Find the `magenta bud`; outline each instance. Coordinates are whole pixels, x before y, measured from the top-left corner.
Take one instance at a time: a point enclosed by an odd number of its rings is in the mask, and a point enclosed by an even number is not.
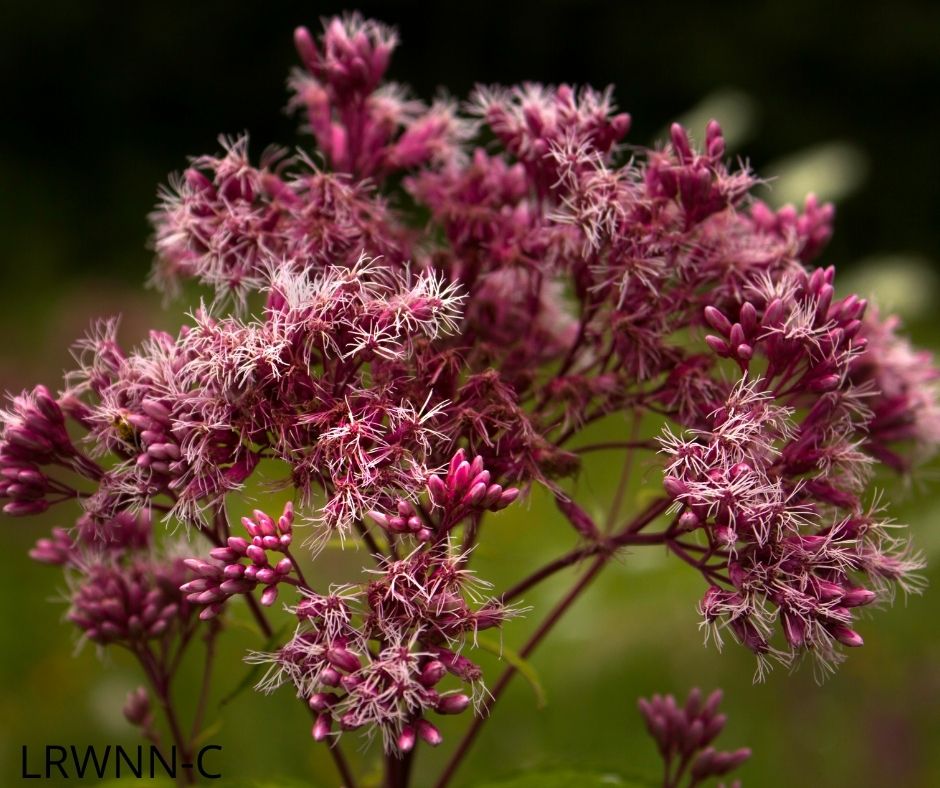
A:
[[[453,476],[460,464],[466,460],[466,452],[462,449],[458,449],[450,461],[448,471],[448,477]]]
[[[737,540],[737,535],[734,530],[727,526],[719,525],[714,528],[714,534],[718,542],[727,545],[733,545]]]
[[[247,517],[242,517],[241,522],[243,526],[246,530],[252,537],[260,535],[260,530],[258,525],[254,521]]]
[[[841,379],[839,375],[832,374],[824,376],[813,381],[809,385],[809,389],[814,392],[819,393],[823,393],[835,390],[840,385]]]
[[[272,535],[265,535],[262,539],[262,548],[269,550],[276,550],[280,548],[281,544],[279,537]]]
[[[724,314],[716,308],[712,306],[706,306],[704,310],[704,315],[705,319],[712,328],[726,337],[730,335],[732,324]]]
[[[678,123],[673,123],[670,128],[670,136],[673,148],[676,155],[680,162],[684,163],[686,160],[691,159],[693,155],[691,145],[687,134],[684,128]]]
[[[724,154],[725,148],[725,144],[721,127],[717,120],[711,118],[706,125],[706,146],[708,156],[715,159],[719,158]]]
[[[261,583],[267,585],[277,582],[278,576],[274,569],[270,567],[264,567],[257,572],[255,576],[256,580]]]
[[[261,510],[255,509],[253,512],[253,517],[259,528],[259,534],[262,536],[273,536],[276,532],[276,525],[271,517]]]
[[[447,667],[439,660],[430,660],[424,667],[421,672],[419,679],[420,683],[426,687],[431,687],[437,684],[447,674]]]
[[[389,518],[384,514],[376,510],[368,511],[366,515],[381,527],[385,529],[389,529]]]
[[[520,490],[517,488],[509,488],[503,490],[498,501],[495,502],[491,508],[497,511],[507,507],[515,501],[520,496]]]
[[[476,455],[470,464],[470,476],[475,477],[484,472],[484,460],[480,455]],[[488,475],[486,481],[490,481]]]
[[[333,686],[335,687],[340,685],[341,675],[336,669],[328,666],[320,672],[320,682],[327,686]]]
[[[844,593],[843,587],[839,584],[824,580],[816,579],[816,596],[823,602],[830,602],[841,598]]]
[[[487,491],[487,485],[483,483],[477,483],[463,496],[462,503],[468,506],[476,506],[481,503]]]
[[[230,548],[224,547],[220,547],[211,549],[208,555],[212,558],[227,563],[235,560],[238,556]]]
[[[222,594],[230,596],[236,594],[248,591],[253,588],[253,582],[243,579],[229,579],[222,582],[218,587]]]
[[[673,476],[665,476],[663,480],[663,485],[666,492],[673,498],[677,498],[688,491],[688,485],[683,481],[677,477]]]
[[[765,328],[777,326],[781,321],[785,309],[783,301],[779,298],[775,298],[766,308],[760,324]]]
[[[332,717],[328,714],[319,714],[313,724],[311,733],[314,741],[323,741],[329,734],[332,727]]]
[[[705,732],[705,727],[702,719],[694,719],[685,729],[682,738],[681,749],[684,754],[690,754],[700,747],[704,738]]]
[[[699,752],[692,764],[691,771],[691,775],[696,782],[715,774],[717,753],[714,747],[709,747]]]
[[[723,691],[720,689],[716,689],[707,697],[702,713],[702,717],[711,717],[715,715],[723,699]]]
[[[228,547],[237,555],[245,555],[248,546],[248,542],[242,537],[229,537],[227,542]]]
[[[781,616],[783,631],[785,637],[787,641],[792,647],[797,648],[803,645],[805,639],[806,625],[802,618],[787,610],[783,610]]]
[[[848,647],[861,647],[864,643],[862,637],[855,631],[848,626],[840,622],[835,622],[827,627],[832,636],[842,644]]]
[[[246,552],[247,557],[256,565],[263,566],[267,564],[267,557],[264,550],[256,545],[252,544],[247,547]]]
[[[491,479],[491,474],[485,470],[481,470],[474,475],[468,485],[472,488],[476,485],[481,483],[488,487],[489,487]],[[481,468],[482,466],[482,460],[481,462]]]
[[[204,577],[216,579],[222,577],[222,571],[220,567],[202,560],[193,558],[194,559],[184,559],[184,564],[198,575]]]
[[[353,653],[343,648],[331,648],[326,651],[326,658],[334,667],[347,672],[355,672],[361,668],[361,663],[359,658]]]
[[[861,587],[857,587],[849,590],[845,593],[840,601],[841,604],[848,608],[867,605],[875,601],[877,594],[871,590]]]
[[[180,449],[176,444],[170,443],[164,443],[159,445],[159,449],[162,455],[161,459],[177,460],[181,460],[181,453]]]
[[[448,479],[448,487],[451,491],[462,490],[466,485],[470,477],[470,465],[466,461],[462,461]]]
[[[214,584],[210,579],[204,578],[199,578],[180,585],[180,591],[185,594],[198,593],[204,591]]]
[[[447,500],[447,488],[445,483],[439,476],[431,475],[428,480],[427,485],[429,497],[434,504],[438,506],[443,506]]]
[[[156,427],[152,419],[144,415],[138,414],[130,414],[126,416],[126,421],[132,426],[142,431],[148,431]]]
[[[275,567],[275,572],[279,575],[286,575],[290,573],[292,569],[292,564],[289,558],[284,558],[279,561]]]
[[[462,693],[443,696],[436,705],[436,711],[441,714],[458,714],[462,712],[469,706],[471,701],[470,697]]]
[[[416,733],[414,727],[406,724],[403,727],[399,735],[396,743],[398,748],[401,752],[409,752],[414,748],[416,741]]]
[[[745,302],[741,307],[739,314],[739,320],[747,336],[751,336],[756,328],[758,322],[756,309],[751,302]]]
[[[264,606],[269,606],[273,605],[277,598],[278,594],[278,588],[274,585],[269,585],[263,591],[260,598],[260,604]]]
[[[143,725],[150,717],[150,706],[149,697],[144,687],[139,687],[135,690],[130,692],[127,697],[123,710],[125,718],[133,725]]]
[[[442,742],[442,737],[438,729],[432,724],[426,720],[422,719],[417,721],[416,727],[418,736],[431,746],[437,746]]]
[[[213,603],[204,608],[199,614],[199,618],[205,621],[217,617],[223,610],[223,603]],[[165,629],[166,623],[162,621],[157,623],[164,625],[160,627]],[[151,634],[155,634],[151,629]]]
[[[294,520],[294,510],[292,501],[288,501],[285,505],[283,512],[278,521],[277,525],[280,532],[285,535],[290,533],[291,531]]]
[[[151,418],[166,425],[170,425],[170,412],[168,408],[159,401],[150,398],[146,398],[142,400],[140,407],[142,411]]]
[[[11,516],[29,516],[41,513],[47,509],[50,503],[43,499],[29,501],[12,501],[4,505],[3,512]]]
[[[336,696],[331,693],[315,693],[309,697],[308,704],[311,710],[321,713],[329,709],[336,701]]]
[[[480,505],[485,509],[492,509],[497,504],[501,497],[503,490],[502,486],[498,484],[491,484],[487,489],[486,493]]]
[[[706,335],[705,340],[706,344],[717,354],[720,356],[728,356],[730,353],[730,346],[722,339],[713,335]]]

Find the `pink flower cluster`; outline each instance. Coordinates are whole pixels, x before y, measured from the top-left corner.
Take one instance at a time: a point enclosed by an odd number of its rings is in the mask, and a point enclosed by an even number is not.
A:
[[[154,214],[154,282],[172,297],[187,279],[210,295],[175,335],[156,331],[131,350],[119,341],[117,320],[102,321],[75,348],[76,366],[56,396],[43,386],[21,393],[0,416],[0,498],[8,515],[31,515],[69,502],[77,524],[37,543],[33,557],[66,568],[74,588],[70,617],[93,641],[126,645],[136,653],[165,709],[178,657],[200,627],[209,643],[224,626],[226,601],[243,597],[266,635],[273,631],[261,608],[290,590],[296,629],[290,640],[250,659],[271,664],[264,689],[289,683],[314,713],[313,738],[352,728],[382,734],[393,784],[405,785],[414,744],[441,740],[428,714],[490,709],[515,667],[487,698],[474,656],[477,631],[502,625],[517,610],[508,603],[555,572],[591,557],[593,566],[532,638],[531,651],[604,563],[622,547],[658,544],[695,569],[706,585],[700,611],[717,641],[726,632],[757,654],[761,674],[772,656],[787,663],[809,652],[826,668],[841,660],[840,646],[861,646],[854,611],[919,586],[920,557],[888,519],[870,485],[878,462],[907,475],[940,444],[935,365],[860,297],[836,294],[834,268],[812,267],[832,231],[833,209],[809,197],[802,209],[773,210],[753,196],[756,176],[728,159],[719,123],[694,131],[674,125],[668,140],[653,149],[623,146],[631,121],[613,105],[613,92],[566,86],[478,87],[465,105],[444,99],[427,106],[385,78],[397,37],[387,26],[350,15],[326,21],[319,37],[300,27],[294,36],[302,67],[290,79],[291,103],[315,143],[316,155],[269,152],[253,163],[246,137],[224,141],[220,154],[199,157],[162,192]],[[494,514],[536,485],[553,497],[572,528],[573,549],[504,592],[490,594],[467,567]],[[326,545],[362,540],[375,562],[370,574],[332,588],[308,581],[292,547],[294,528],[304,525],[318,562]],[[586,452],[622,451],[625,479],[601,528],[570,491]],[[716,725],[712,705],[692,700],[683,717],[665,700],[644,709],[662,747],[688,760]],[[243,521],[248,537],[231,534],[226,504],[258,478],[262,461],[294,499],[277,520],[260,509]],[[664,493],[625,519],[620,515],[637,451],[662,453]],[[152,514],[205,538],[204,547],[160,547],[150,535]],[[582,441],[584,427],[604,419],[618,437],[625,416],[633,437],[593,446]],[[692,762],[693,775],[718,774],[740,757],[702,750]],[[650,418],[665,426],[660,441],[636,440],[636,427]],[[439,785],[445,784],[477,733],[476,721]],[[350,774],[332,737],[331,750],[348,783]]]
[[[727,720],[726,716],[717,711],[723,696],[721,690],[716,690],[704,700],[699,689],[694,688],[683,705],[679,705],[673,695],[655,695],[649,699],[639,699],[638,705],[650,735],[654,740],[664,763],[664,786],[679,786],[683,777],[688,777],[687,785],[692,788],[708,778],[722,776],[734,770],[750,757],[751,751],[747,748],[730,751],[719,751],[711,744],[721,732]],[[732,785],[740,786],[737,781]]]
[[[241,537],[229,536],[224,546],[217,547],[209,551],[210,561],[193,558],[184,562],[198,578],[180,586],[189,602],[205,606],[199,615],[204,621],[219,614],[225,601],[232,596],[253,591],[259,584],[264,586],[260,599],[261,605],[270,606],[277,600],[279,583],[293,581],[289,576],[295,567],[288,550],[292,540],[293,506],[289,501],[277,522],[262,511],[256,509],[252,518],[243,517],[242,522],[250,537],[250,541]],[[272,566],[268,555],[269,551],[285,554]]]

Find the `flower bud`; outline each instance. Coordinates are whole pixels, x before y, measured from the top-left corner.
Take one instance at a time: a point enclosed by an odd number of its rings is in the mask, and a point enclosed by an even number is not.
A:
[[[129,693],[123,708],[123,713],[125,717],[132,725],[141,726],[146,725],[152,717],[150,709],[150,703],[148,694],[145,688],[141,686]]]
[[[436,706],[436,711],[441,714],[458,714],[462,712],[469,706],[471,701],[470,697],[462,693],[442,696]]]
[[[397,748],[404,753],[409,752],[413,749],[416,742],[416,732],[413,726],[407,724],[403,726],[396,742]]]
[[[423,719],[418,719],[416,726],[418,736],[431,746],[436,746],[441,743],[442,737],[438,729],[428,721]]]
[[[331,715],[323,713],[318,715],[312,727],[311,733],[314,741],[323,741],[331,731],[333,721]]]

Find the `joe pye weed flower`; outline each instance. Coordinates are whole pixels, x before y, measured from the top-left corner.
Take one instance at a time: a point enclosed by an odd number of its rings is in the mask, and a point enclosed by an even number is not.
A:
[[[27,517],[57,507],[64,524],[36,543],[32,558],[64,568],[71,600],[67,616],[85,640],[134,654],[148,683],[129,698],[125,716],[155,740],[153,697],[180,752],[191,752],[206,715],[207,684],[192,725],[179,720],[171,689],[181,658],[194,642],[205,642],[210,664],[233,604],[247,604],[264,638],[274,635],[264,609],[281,602],[294,622],[280,640],[245,657],[265,667],[258,690],[296,696],[311,711],[311,737],[329,748],[344,785],[355,785],[361,771],[340,746],[354,730],[382,742],[388,786],[407,786],[416,750],[443,743],[435,717],[463,713],[469,723],[437,785],[448,784],[519,664],[515,659],[494,682],[478,665],[479,633],[508,626],[521,614],[542,619],[517,657],[526,659],[594,578],[623,548],[664,548],[702,578],[699,606],[708,641],[735,641],[755,654],[759,679],[775,664],[809,660],[825,675],[869,634],[857,611],[919,588],[922,560],[871,484],[878,465],[909,475],[940,443],[940,422],[932,358],[910,346],[897,324],[856,295],[836,296],[834,268],[814,265],[831,234],[833,208],[808,197],[803,207],[773,210],[752,195],[757,176],[726,156],[721,128],[673,129],[654,150],[625,146],[631,117],[615,109],[612,90],[555,86],[478,87],[464,103],[441,98],[428,106],[385,77],[398,39],[390,27],[352,15],[326,20],[319,36],[298,27],[289,105],[313,144],[251,158],[247,137],[222,138],[218,153],[197,157],[162,189],[152,217],[155,259],[150,281],[177,304],[187,282],[204,293],[176,335],[155,331],[131,348],[119,340],[117,319],[101,320],[74,348],[75,366],[55,393],[41,385],[12,397],[2,415],[0,493],[6,515]],[[572,549],[508,588],[496,589],[472,570],[474,549],[508,507],[537,487],[547,491],[572,527]],[[747,751],[717,752],[709,745],[723,725],[716,695],[705,701],[695,692],[684,707],[657,696],[640,707],[666,763],[665,786],[724,774],[747,757]],[[570,492],[585,453],[600,448],[619,453],[626,473],[602,524]],[[230,523],[226,504],[256,476],[261,461],[275,461],[292,502]],[[614,413],[637,426],[660,423],[660,438],[585,445],[583,429]],[[585,565],[577,582],[553,610],[530,609],[524,597],[536,585],[575,563]],[[324,582],[318,568],[331,560],[332,546],[362,543],[367,567],[341,584]],[[630,516],[620,516],[631,474],[659,467],[662,491]]]

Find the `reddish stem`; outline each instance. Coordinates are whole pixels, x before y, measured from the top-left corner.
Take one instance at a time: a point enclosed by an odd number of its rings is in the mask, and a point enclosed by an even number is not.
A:
[[[480,716],[476,716],[436,783],[434,788],[444,788],[450,781],[474,742],[490,710],[504,691],[516,672],[515,666],[508,666],[504,671],[493,688],[490,699]],[[607,562],[609,555],[599,555],[581,578],[555,607],[526,643],[520,652],[520,656],[525,659],[533,652],[562,616],[586,588]]]

